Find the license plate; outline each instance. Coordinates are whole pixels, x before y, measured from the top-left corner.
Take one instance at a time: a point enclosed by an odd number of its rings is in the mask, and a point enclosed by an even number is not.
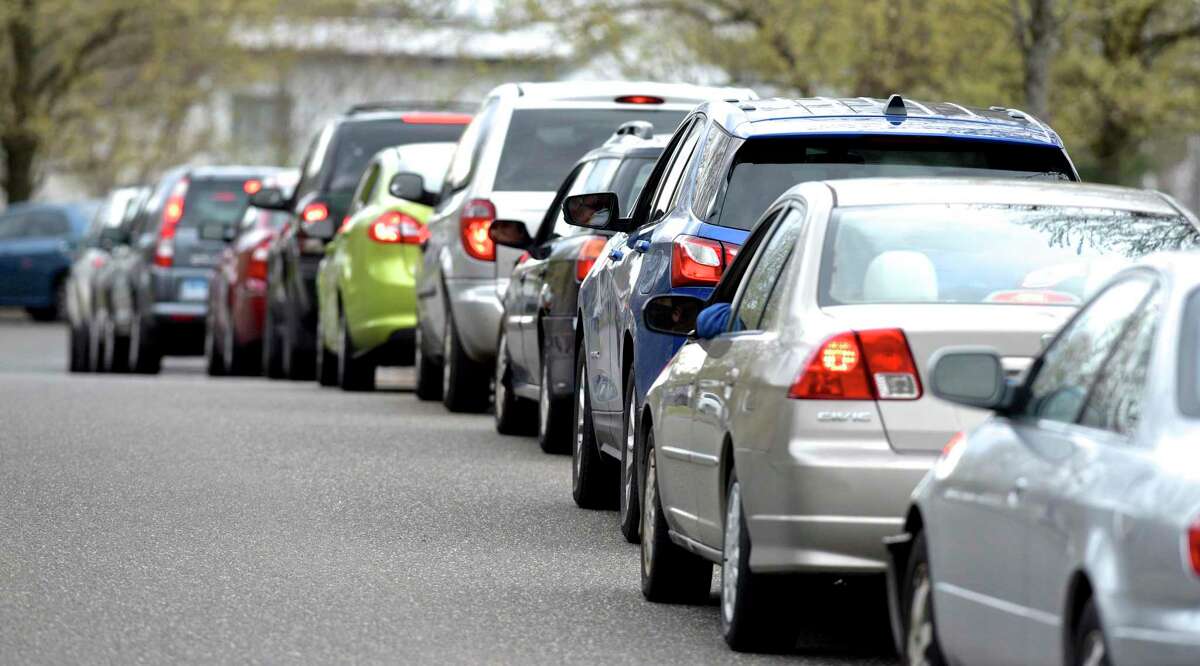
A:
[[[208,284],[207,280],[201,279],[187,279],[182,282],[180,289],[180,299],[186,301],[197,301],[206,300],[208,293]]]

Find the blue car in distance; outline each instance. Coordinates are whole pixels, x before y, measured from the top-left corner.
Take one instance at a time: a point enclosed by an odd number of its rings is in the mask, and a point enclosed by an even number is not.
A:
[[[24,203],[13,205],[0,214],[0,306],[22,307],[37,321],[50,321],[63,318],[65,311],[66,281],[74,252],[86,228],[96,214],[99,206],[98,201],[67,204]]]
[[[788,188],[804,181],[881,176],[902,177],[978,176],[1078,181],[1078,176],[1056,132],[1022,111],[1000,107],[970,108],[951,103],[921,103],[893,95],[888,99],[856,98],[771,99],[740,102],[710,102],[698,106],[680,126],[656,164],[629,218],[621,218],[618,198],[610,193],[580,195],[564,200],[564,216],[576,225],[615,233],[580,288],[576,326],[578,344],[573,449],[573,496],[579,506],[589,508],[619,507],[622,533],[630,542],[639,539],[639,465],[645,464],[636,448],[637,416],[648,389],[684,338],[645,330],[641,315],[643,304],[654,296],[671,293],[707,298],[765,208]]]

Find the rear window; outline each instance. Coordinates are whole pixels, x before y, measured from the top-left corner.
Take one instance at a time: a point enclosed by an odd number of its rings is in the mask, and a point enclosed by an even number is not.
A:
[[[219,224],[232,225],[238,222],[249,198],[244,189],[245,179],[213,179],[211,180],[193,180],[188,185],[184,207],[184,214],[178,225],[182,227],[197,227],[207,224]]]
[[[709,220],[721,226],[749,230],[763,211],[781,194],[792,186],[805,181],[886,176],[891,177],[965,176],[978,177],[1003,177],[1056,180],[1075,180],[1074,173],[1062,151],[1054,147],[975,140],[959,140],[916,137],[855,137],[837,138],[760,139],[748,141],[738,152],[726,183]]]
[[[1150,252],[1200,248],[1200,234],[1185,217],[1099,208],[960,204],[952,205],[895,205],[836,208],[827,230],[820,275],[819,302],[824,305],[895,303],[951,303],[1079,306],[1111,276],[1137,258]]]
[[[327,189],[334,193],[352,194],[370,159],[378,152],[386,147],[428,142],[456,142],[465,128],[466,124],[420,123],[407,123],[399,119],[378,120],[347,122],[342,125],[337,138],[332,171]]]
[[[687,112],[640,108],[636,109],[595,109],[517,110],[513,114],[503,148],[493,189],[497,191],[556,191],[563,177],[584,154],[603,143],[623,123],[634,120],[644,120],[652,123],[657,133],[671,132],[683,119]]]
[[[1181,410],[1190,417],[1200,417],[1200,290],[1195,290],[1188,296],[1185,308],[1179,352],[1180,364],[1180,378],[1178,391]]]

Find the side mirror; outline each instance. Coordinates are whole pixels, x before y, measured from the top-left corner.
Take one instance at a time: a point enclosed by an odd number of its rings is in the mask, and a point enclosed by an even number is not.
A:
[[[618,197],[615,193],[605,192],[569,196],[564,199],[562,206],[565,219],[569,224],[591,229],[616,229],[613,225],[619,221],[619,204]]]
[[[270,210],[277,210],[281,211],[288,210],[288,199],[280,189],[276,187],[263,187],[249,197],[249,205],[259,208]]]
[[[392,196],[410,201],[419,202],[425,199],[424,178],[420,174],[409,172],[401,172],[394,175],[389,185],[388,191]]]
[[[495,220],[490,225],[488,231],[489,236],[495,243],[523,250],[529,248],[533,243],[533,239],[529,234],[524,223],[512,220]]]
[[[212,240],[228,242],[233,239],[233,226],[217,222],[211,222],[200,225],[199,234],[199,238],[203,240]]]
[[[997,352],[989,348],[967,347],[956,347],[939,350],[931,360],[931,388],[934,395],[946,401],[970,407],[986,409],[996,409],[1003,406],[1007,392],[1007,385],[1000,357]]]
[[[662,295],[649,299],[643,307],[643,319],[648,329],[656,332],[674,335],[687,335],[696,329],[697,318],[704,306],[704,301],[696,297],[677,295]]]

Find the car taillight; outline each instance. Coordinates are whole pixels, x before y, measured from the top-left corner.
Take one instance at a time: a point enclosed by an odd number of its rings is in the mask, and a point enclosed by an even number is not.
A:
[[[710,286],[718,283],[726,264],[726,249],[719,241],[680,234],[673,241],[671,268],[671,287],[678,287],[691,285]]]
[[[587,275],[595,263],[606,244],[608,239],[602,236],[594,236],[586,240],[581,247],[576,260],[576,277],[577,281],[582,281]]]
[[[404,123],[409,124],[458,125],[466,125],[472,120],[471,114],[451,113],[412,112],[401,115],[401,119]]]
[[[906,337],[900,329],[878,329],[839,333],[826,340],[809,360],[800,376],[789,390],[789,397],[796,399],[850,400],[915,400],[921,396],[921,385]]]
[[[634,104],[663,104],[664,100],[662,97],[646,95],[626,95],[615,98],[615,103]]]
[[[262,181],[255,179],[250,179],[243,182],[243,191],[249,195],[253,195],[262,189]]]
[[[184,214],[184,208],[189,182],[186,178],[177,182],[173,188],[164,206],[153,262],[156,266],[169,267],[173,266],[174,248],[174,239],[178,225]]]
[[[494,204],[487,199],[472,199],[465,204],[460,217],[460,230],[463,247],[470,256],[483,261],[495,261],[495,245],[488,233],[491,223],[495,220],[496,214]]]
[[[1200,519],[1196,519],[1188,528],[1186,533],[1188,558],[1191,570],[1195,575],[1200,575]]]
[[[425,243],[431,234],[424,225],[411,216],[395,211],[384,212],[368,226],[368,237],[376,242],[390,244],[406,244],[419,245]]]
[[[329,208],[325,203],[319,202],[314,202],[306,205],[303,209],[300,216],[303,223],[307,224],[311,224],[322,221],[328,218],[330,214]]]
[[[268,269],[269,246],[270,240],[265,240],[252,251],[247,267],[247,277],[262,280],[267,280]]]

